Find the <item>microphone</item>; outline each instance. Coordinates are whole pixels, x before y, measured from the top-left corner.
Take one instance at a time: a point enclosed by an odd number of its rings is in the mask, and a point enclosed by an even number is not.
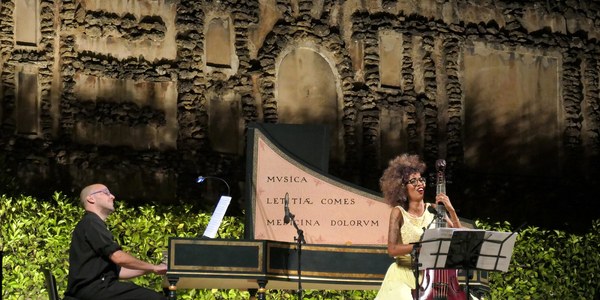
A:
[[[438,213],[436,209],[431,206],[428,206],[427,208],[428,212],[432,213],[436,218],[438,217]]]
[[[289,209],[289,193],[287,193],[285,194],[284,203],[284,224],[288,224],[290,221],[290,214],[291,216]]]
[[[432,213],[434,216],[434,218],[442,219],[444,217],[445,213],[445,208],[443,204],[438,204],[436,208],[431,207],[433,206],[428,206],[427,208],[428,212]]]

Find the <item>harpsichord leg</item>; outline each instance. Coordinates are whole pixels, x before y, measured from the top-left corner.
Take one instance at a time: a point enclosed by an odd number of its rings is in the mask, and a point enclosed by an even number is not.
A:
[[[170,300],[176,300],[177,297],[176,292],[177,289],[176,284],[178,280],[178,278],[170,278],[168,279],[169,283],[168,292],[167,298]]]
[[[266,300],[266,285],[268,281],[266,280],[258,280],[259,289],[257,291],[257,299],[260,300]]]

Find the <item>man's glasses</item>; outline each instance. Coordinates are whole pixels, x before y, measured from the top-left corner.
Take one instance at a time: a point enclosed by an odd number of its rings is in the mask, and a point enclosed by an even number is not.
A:
[[[112,195],[110,191],[108,189],[104,189],[102,190],[98,190],[100,191],[93,192],[89,194],[90,196],[96,194],[100,193],[104,193],[107,197],[108,196]]]
[[[420,178],[413,178],[407,181],[406,182],[406,183],[410,183],[411,185],[415,186],[418,184],[416,183],[421,183],[425,185],[426,183],[426,178],[422,177],[418,177]]]

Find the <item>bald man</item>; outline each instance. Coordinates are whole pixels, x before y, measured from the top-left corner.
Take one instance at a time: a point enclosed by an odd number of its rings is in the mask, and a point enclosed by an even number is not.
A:
[[[80,194],[80,201],[85,210],[84,216],[76,226],[72,234],[71,246],[69,254],[69,264],[68,284],[65,295],[82,300],[105,299],[138,299],[151,300],[166,299],[166,297],[152,290],[138,286],[130,282],[123,282],[118,279],[129,279],[150,273],[162,275],[166,273],[167,267],[164,263],[156,265],[142,261],[122,250],[120,245],[116,243],[114,237],[107,227],[105,222],[107,218],[114,210],[114,196],[104,184],[93,184],[84,188]]]

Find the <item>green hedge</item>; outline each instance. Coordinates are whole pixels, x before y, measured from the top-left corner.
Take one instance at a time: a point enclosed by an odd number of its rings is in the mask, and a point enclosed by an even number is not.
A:
[[[557,230],[546,230],[535,227],[529,227],[519,232],[508,273],[490,273],[491,290],[490,299],[497,299],[586,299],[595,300],[600,298],[600,220],[596,220],[591,223],[591,228],[588,233],[581,235],[567,233]],[[499,231],[515,231],[508,223],[498,223],[491,225],[478,222],[479,227]]]
[[[65,292],[68,266],[68,252],[71,232],[83,213],[76,200],[66,198],[57,192],[52,199],[42,201],[29,197],[12,198],[4,196],[0,197],[0,216],[1,230],[0,249],[4,250],[2,299],[47,299],[41,268],[50,268],[57,278],[60,296]],[[552,230],[529,227],[519,232],[512,260],[508,273],[490,273],[490,294],[487,299],[597,299],[600,295],[599,291],[600,257],[598,253],[600,241],[600,220],[595,220],[588,234],[578,235]],[[194,237],[203,232],[210,218],[209,214],[194,212],[190,206],[161,206],[149,205],[133,208],[117,202],[117,209],[106,221],[124,249],[145,260],[157,263],[162,260],[162,251],[166,250],[169,237]],[[179,299],[247,299],[249,293],[235,290],[182,290],[178,291]],[[304,299],[373,299],[376,291],[322,291],[306,290]],[[225,217],[223,226],[219,228],[219,238],[237,239],[243,237],[243,222],[237,218]],[[149,275],[133,280],[138,284],[160,290],[161,276]],[[487,224],[478,222],[478,226],[487,229],[501,231],[515,230],[507,223]],[[268,299],[296,299],[291,291],[269,291]]]
[[[12,198],[5,196],[0,197],[0,208],[1,232],[0,249],[4,250],[2,299],[48,299],[41,268],[50,268],[57,278],[59,293],[62,296],[66,287],[68,268],[68,254],[71,232],[83,214],[83,209],[78,206],[77,200],[69,199],[57,192],[50,200],[42,201],[29,197]],[[203,232],[210,219],[210,214],[194,212],[190,206],[164,206],[146,205],[135,208],[129,207],[120,202],[116,202],[116,210],[107,220],[108,225],[118,241],[125,250],[144,260],[156,263],[162,261],[162,252],[166,250],[169,237],[196,237]],[[250,296],[246,291],[212,289],[214,290],[178,290],[178,299],[246,299]],[[374,291],[316,291],[306,290],[304,299],[368,299],[374,297]],[[238,239],[243,237],[243,223],[239,218],[225,217],[218,233],[219,238]],[[162,277],[154,275],[149,275],[133,279],[138,284],[161,291]],[[269,291],[268,299],[296,299],[291,291]]]

